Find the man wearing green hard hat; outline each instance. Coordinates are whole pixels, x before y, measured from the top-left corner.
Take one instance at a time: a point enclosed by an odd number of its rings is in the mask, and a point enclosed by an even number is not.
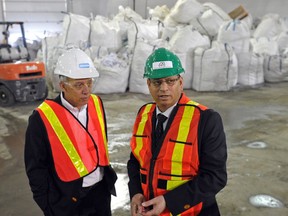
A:
[[[131,201],[131,216],[139,215],[146,216],[156,215],[167,216],[173,215],[190,216],[198,215],[207,216],[221,215],[215,197],[218,192],[225,187],[227,180],[226,164],[227,156],[226,138],[221,117],[217,112],[188,98],[183,91],[183,78],[180,73],[185,73],[180,60],[174,53],[165,48],[158,48],[147,59],[144,73],[150,93],[155,102],[145,104],[139,110],[134,125],[130,143],[131,151],[130,158],[127,165],[129,180],[128,184]]]

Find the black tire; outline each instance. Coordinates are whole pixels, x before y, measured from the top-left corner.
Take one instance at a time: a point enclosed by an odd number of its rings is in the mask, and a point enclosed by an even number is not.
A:
[[[46,86],[45,91],[45,95],[43,99],[46,99],[48,97],[49,91],[48,86]]]
[[[48,86],[46,86],[45,89],[45,93],[43,97],[38,100],[39,101],[45,100],[48,96],[49,92]]]
[[[8,88],[2,85],[1,87],[0,85],[0,106],[5,107],[13,105],[15,103],[15,99],[14,96]]]

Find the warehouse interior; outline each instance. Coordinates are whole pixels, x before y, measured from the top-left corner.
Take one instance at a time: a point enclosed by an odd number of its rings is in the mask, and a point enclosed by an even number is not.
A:
[[[219,112],[223,120],[228,145],[228,159],[227,163],[228,179],[227,186],[216,196],[222,216],[237,216],[288,215],[288,145],[288,99],[287,95],[288,83],[288,0],[235,0],[231,1],[223,0],[96,0],[0,0],[1,41],[0,52],[0,211],[3,216],[23,215],[22,216],[41,215],[41,211],[33,200],[24,167],[23,156],[25,133],[29,116],[36,107],[46,98],[55,98],[59,93],[58,79],[54,74],[55,65],[59,56],[69,47],[79,47],[91,57],[100,75],[93,89],[93,93],[99,95],[103,101],[107,119],[110,160],[119,177],[116,184],[117,197],[112,197],[112,208],[113,216],[123,216],[130,215],[129,197],[127,184],[128,180],[126,165],[130,151],[129,143],[135,117],[139,109],[144,103],[152,101],[143,74],[143,70],[146,58],[158,47],[167,47],[178,55],[185,69],[184,78],[184,90],[190,98]],[[35,65],[43,71],[42,75],[37,74],[39,81],[38,85],[15,80],[18,90],[8,85],[5,76],[8,70],[1,65],[25,61],[31,71]]]

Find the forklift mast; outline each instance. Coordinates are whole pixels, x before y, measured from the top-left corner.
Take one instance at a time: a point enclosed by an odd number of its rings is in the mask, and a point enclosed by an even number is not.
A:
[[[23,46],[27,51],[27,56],[25,58],[28,62],[30,59],[30,54],[29,56],[28,50],[25,33],[24,26],[24,22],[20,21],[4,21],[0,21],[0,25],[4,25],[5,26],[5,30],[2,33],[4,36],[6,43],[7,44],[0,44],[0,48],[5,48],[9,47],[10,49],[11,45],[9,43],[9,38],[10,34],[9,29],[13,27],[13,25],[20,25],[21,35]],[[4,61],[4,58],[0,58],[0,62]],[[9,58],[12,60],[14,60],[13,58],[13,57]],[[15,60],[19,60],[20,59],[15,59]]]
[[[2,33],[4,36],[4,43],[0,44],[0,106],[9,106],[13,105],[16,101],[20,102],[24,102],[40,100],[46,98],[48,92],[48,88],[46,84],[46,75],[45,66],[43,62],[37,61],[31,61],[27,46],[24,28],[24,22],[5,22],[1,21],[0,24],[6,26]],[[21,32],[22,44],[15,47],[12,47],[9,43],[9,35],[10,37],[9,29],[14,25],[19,25]]]

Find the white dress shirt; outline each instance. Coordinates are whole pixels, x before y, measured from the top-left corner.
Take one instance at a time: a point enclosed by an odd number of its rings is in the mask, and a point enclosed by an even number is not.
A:
[[[78,108],[74,107],[63,97],[63,93],[61,93],[61,101],[64,107],[65,107],[80,121],[82,125],[86,128],[87,120],[87,104],[81,107],[80,110]],[[83,178],[83,182],[82,187],[87,187],[91,186],[100,181],[103,179],[104,171],[103,172],[103,167],[98,167],[98,168],[88,175]]]

